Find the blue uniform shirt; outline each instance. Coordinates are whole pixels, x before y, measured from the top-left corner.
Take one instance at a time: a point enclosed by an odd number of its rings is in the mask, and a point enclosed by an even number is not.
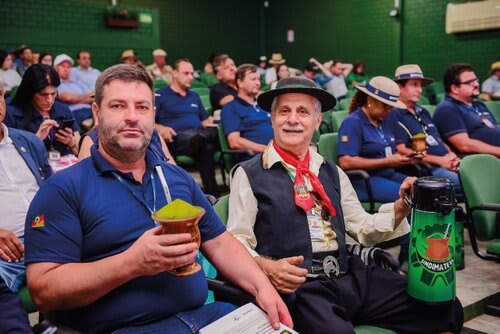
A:
[[[411,148],[411,137],[420,133],[424,133],[433,138],[434,140],[427,138],[427,153],[431,155],[442,156],[448,154],[448,149],[446,148],[437,128],[432,121],[432,117],[428,111],[420,106],[415,105],[416,116],[407,109],[400,109],[396,108],[392,110],[385,122],[394,133],[396,142],[396,144],[405,144],[407,148]],[[410,134],[404,129],[406,128],[410,133]]]
[[[482,141],[488,144],[496,146],[500,146],[500,128],[497,122],[484,103],[478,100],[474,100],[471,107],[447,95],[444,101],[439,104],[433,116],[434,123],[438,128],[441,135],[444,139],[456,134],[466,132],[470,138]],[[490,124],[493,127],[489,127],[486,123]]]
[[[380,128],[376,128],[370,121],[361,108],[358,108],[351,114],[345,118],[340,127],[339,132],[338,157],[345,155],[352,156],[357,156],[365,158],[386,158],[386,147],[390,146],[392,154],[396,151],[395,138],[389,126],[384,122],[381,123]],[[371,175],[390,178],[395,172],[395,168],[382,168],[368,171]]]
[[[168,86],[157,91],[160,96],[156,98],[155,104],[157,109],[156,113],[155,122],[162,125],[172,127],[175,131],[179,131],[193,128],[197,129],[202,127],[201,122],[202,121],[208,118],[208,116],[199,96],[197,93],[190,90],[187,91],[187,95],[183,96],[175,92]]]
[[[23,111],[20,107],[10,105],[4,123],[9,127],[20,129],[30,132],[35,133],[37,132],[43,120],[42,115],[33,107],[31,107],[32,122],[28,123],[24,122],[24,115]],[[53,127],[44,142],[47,151],[55,150],[59,151],[61,155],[66,155],[72,153],[71,149],[66,145],[56,140],[55,135],[58,129]],[[49,113],[51,119],[55,120],[59,124],[61,124],[63,120],[74,119],[73,115],[66,105],[56,101]],[[79,131],[79,126],[75,120],[72,127],[73,131]]]
[[[147,167],[141,184],[135,181],[131,173],[121,173],[109,164],[93,145],[90,157],[48,179],[34,198],[27,214],[25,232],[26,254],[25,264],[40,262],[71,263],[82,263],[96,261],[126,251],[146,231],[156,226],[151,217],[151,210],[159,209],[166,204],[166,197],[154,166],[161,165],[173,199],[177,198],[204,208],[206,212],[199,223],[202,243],[223,233],[225,228],[193,179],[183,169],[159,160],[148,150],[146,157]],[[131,280],[89,305],[78,309],[55,312],[56,320],[83,332],[108,332],[121,327],[157,321],[182,311],[202,306],[207,296],[207,285],[204,273],[200,272],[186,277],[175,277],[165,272],[152,276],[142,276]],[[32,222],[38,222],[39,227],[32,227]],[[121,176],[122,182],[114,174]]]
[[[238,97],[224,106],[221,113],[221,120],[223,127],[225,136],[233,132],[240,132],[240,136],[253,142],[265,145],[267,145],[274,136],[270,118],[270,114],[262,109],[257,105],[250,104]]]

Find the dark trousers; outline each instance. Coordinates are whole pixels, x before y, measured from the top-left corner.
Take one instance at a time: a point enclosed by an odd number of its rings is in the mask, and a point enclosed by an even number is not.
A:
[[[33,333],[33,332],[30,326],[27,314],[23,308],[20,300],[18,296],[11,292],[2,279],[0,279],[0,333]]]
[[[370,325],[390,329],[400,333],[437,333],[445,331],[460,333],[463,323],[463,310],[460,302],[457,298],[451,303],[431,305],[418,302],[407,295],[407,279],[397,273],[377,267],[367,267],[358,256],[351,256],[349,260],[349,273],[334,279],[324,278],[307,281],[296,292],[294,323],[298,332],[311,334],[318,333],[354,333],[353,325]]]
[[[200,175],[205,193],[219,197],[220,194],[217,185],[215,177],[215,169],[214,154],[219,146],[216,128],[202,128],[198,129],[190,129],[178,131],[170,147],[175,155],[180,154],[189,155],[195,159]]]

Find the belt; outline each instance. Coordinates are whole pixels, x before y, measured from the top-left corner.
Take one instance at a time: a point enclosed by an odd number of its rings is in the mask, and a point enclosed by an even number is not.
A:
[[[336,277],[344,273],[340,271],[340,264],[338,258],[339,254],[338,251],[331,251],[325,252],[313,253],[313,256],[311,270],[307,275],[308,278],[325,277]]]

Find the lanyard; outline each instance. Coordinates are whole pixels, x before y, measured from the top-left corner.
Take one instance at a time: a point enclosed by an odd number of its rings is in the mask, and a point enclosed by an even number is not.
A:
[[[383,140],[386,145],[387,145],[387,141],[386,141],[382,127],[382,125],[378,126],[380,127],[375,127],[376,130],[379,135]]]
[[[423,121],[420,114],[421,110],[419,107],[415,107],[415,113],[412,113],[410,112],[420,125],[422,129],[423,133],[427,134],[427,131],[428,127]]]
[[[117,180],[126,187],[129,191],[136,199],[137,200],[147,208],[152,215],[156,210],[156,190],[154,177],[152,172],[150,178],[152,184],[153,194],[153,208],[151,209],[147,202],[138,196],[137,195],[130,186],[118,173],[114,172],[112,172],[112,173]]]

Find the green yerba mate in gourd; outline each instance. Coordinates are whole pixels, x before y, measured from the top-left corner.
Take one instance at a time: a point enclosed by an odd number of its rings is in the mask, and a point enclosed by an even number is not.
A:
[[[414,182],[412,190],[411,199],[405,198],[412,207],[412,227],[410,237],[408,268],[408,294],[414,298],[426,302],[436,303],[452,301],[456,295],[455,264],[455,228],[454,209],[456,205],[454,194],[453,184],[447,178],[433,177],[422,177]]]

